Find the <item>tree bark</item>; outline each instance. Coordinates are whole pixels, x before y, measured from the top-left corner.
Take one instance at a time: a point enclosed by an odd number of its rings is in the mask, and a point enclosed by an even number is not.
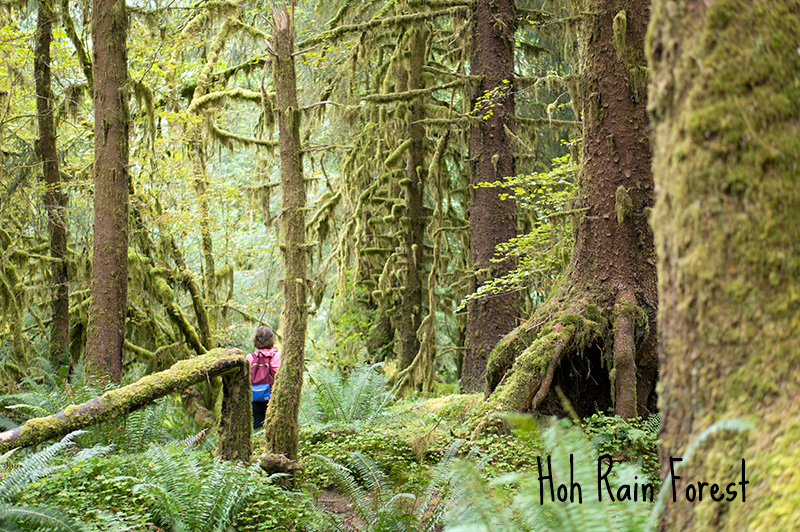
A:
[[[274,42],[274,79],[279,127],[280,166],[283,208],[281,219],[284,242],[282,248],[285,270],[284,283],[284,307],[282,317],[284,335],[282,364],[276,378],[264,425],[266,451],[272,454],[283,454],[292,461],[297,459],[299,430],[298,416],[304,369],[304,349],[307,325],[307,256],[306,233],[306,196],[299,128],[301,115],[298,103],[293,51],[294,47],[294,22],[285,8],[273,8],[272,12],[275,28]]]
[[[251,454],[251,430],[252,425],[250,379],[249,365],[240,351],[234,350],[215,349],[206,355],[180,361],[167,370],[147,376],[130,385],[110,391],[83,404],[70,406],[62,412],[47,417],[31,419],[21,426],[0,434],[0,453],[16,448],[34,445],[63,436],[73,431],[126,415],[164,396],[219,375],[223,376],[224,387],[218,451],[222,459],[248,461]]]
[[[94,130],[95,161],[94,166],[94,230],[91,299],[86,352],[86,368],[89,373],[106,375],[117,382],[121,377],[122,349],[125,333],[127,281],[129,185],[128,162],[129,123],[126,37],[127,33],[127,14],[124,0],[94,0],[92,25],[95,121]]]
[[[470,263],[475,276],[470,291],[475,292],[491,277],[500,277],[510,272],[515,266],[515,260],[507,260],[499,264],[491,262],[497,245],[515,236],[517,228],[517,208],[514,200],[501,200],[499,194],[504,190],[497,188],[473,188],[480,183],[499,181],[515,174],[515,150],[507,131],[515,131],[514,60],[514,36],[516,29],[516,14],[513,0],[480,0],[473,5],[471,74],[482,78],[472,94],[472,111],[480,120],[473,122],[470,133],[471,183],[469,215]],[[461,389],[466,392],[484,391],[487,358],[499,341],[515,327],[519,311],[519,299],[517,293],[506,293],[472,300],[468,303],[466,351],[461,372]]]
[[[800,522],[799,484],[797,435],[800,424],[800,333],[800,301],[797,282],[800,277],[800,188],[797,181],[800,152],[800,55],[797,50],[800,29],[800,4],[795,0],[732,0],[672,2],[657,0],[654,4],[648,44],[648,57],[652,71],[650,112],[654,130],[654,170],[657,194],[653,222],[659,258],[659,315],[661,376],[659,405],[663,418],[661,455],[666,476],[670,457],[686,457],[677,484],[678,503],[667,502],[661,530],[789,530]],[[737,499],[727,504],[686,502],[685,491],[688,482],[741,482],[745,460],[747,486],[736,486]],[[713,423],[730,418],[751,419],[755,432],[712,432],[690,460],[685,455],[688,446]]]
[[[644,87],[644,37],[649,14],[649,3],[636,0],[595,0],[588,5],[582,69],[584,136],[577,206],[581,213],[571,262],[558,289],[528,322],[503,339],[491,357],[487,373],[489,390],[495,390],[481,413],[485,416],[480,424],[483,428],[493,412],[515,410],[563,413],[563,405],[553,389],[559,386],[580,416],[613,407],[624,417],[647,414],[655,409],[654,390],[657,368],[655,316],[657,307],[655,256],[652,234],[647,219],[653,196],[649,134]]]
[[[66,197],[61,188],[53,111],[54,97],[51,84],[51,57],[52,27],[54,12],[51,0],[39,0],[38,7],[36,41],[34,61],[34,75],[36,87],[37,116],[39,129],[38,151],[43,165],[43,176],[45,184],[44,204],[48,214],[48,229],[50,241],[50,256],[55,259],[51,267],[52,316],[49,349],[49,358],[55,368],[69,361],[69,287],[67,265]]]

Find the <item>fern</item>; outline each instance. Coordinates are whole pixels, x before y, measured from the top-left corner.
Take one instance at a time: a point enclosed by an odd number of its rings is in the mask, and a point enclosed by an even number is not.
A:
[[[44,449],[25,458],[13,469],[0,478],[0,531],[24,530],[43,530],[61,532],[76,532],[85,530],[85,526],[53,508],[46,508],[19,506],[13,504],[14,499],[30,484],[67,466],[65,465],[52,465],[54,458],[63,451],[74,448],[74,440],[81,432],[72,432],[60,441],[49,446]],[[78,452],[69,463],[77,463],[108,452],[110,447],[96,447]],[[13,454],[13,450],[0,457],[0,464],[5,464]]]
[[[354,511],[365,524],[364,532],[412,531],[423,532],[432,532],[440,529],[451,492],[452,463],[462,442],[456,441],[449,448],[432,472],[430,481],[420,495],[402,492],[394,493],[386,475],[371,458],[359,452],[350,453],[351,469],[319,454],[310,456],[324,467],[333,480],[337,490],[351,500]],[[327,522],[335,530],[349,530],[339,524],[328,513]]]
[[[312,424],[323,425],[371,425],[384,423],[392,419],[388,407],[394,397],[393,390],[387,390],[385,375],[378,370],[380,364],[369,366],[358,366],[349,375],[344,376],[339,372],[324,368],[309,374],[309,380],[313,385],[304,389],[300,411],[300,422],[304,425]]]
[[[235,515],[253,491],[255,478],[261,472],[257,465],[247,467],[213,458],[205,462],[198,453],[187,452],[182,449],[151,445],[143,457],[133,491],[148,496],[150,500],[149,505],[159,525],[174,532],[213,532],[225,530],[232,522]]]
[[[33,508],[0,504],[0,531],[27,531],[34,530],[41,531],[46,530],[50,532],[83,532],[87,530],[86,526],[68,517],[64,514],[56,510],[45,508]]]

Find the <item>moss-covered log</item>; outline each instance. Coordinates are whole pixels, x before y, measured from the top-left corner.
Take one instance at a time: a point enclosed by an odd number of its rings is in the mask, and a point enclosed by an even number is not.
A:
[[[47,417],[31,419],[21,426],[0,434],[0,453],[15,448],[24,447],[61,437],[73,431],[125,415],[142,407],[159,398],[219,375],[223,375],[223,398],[218,451],[223,459],[248,461],[251,453],[251,433],[252,421],[249,365],[239,350],[216,349],[203,356],[180,361],[167,370],[147,376],[132,384],[106,393],[83,404],[69,406],[63,411]]]
[[[689,0],[682,2],[655,0],[648,38],[648,58],[652,73],[650,110],[654,134],[654,170],[657,193],[653,222],[659,258],[660,406],[663,419],[661,458],[684,456],[688,446],[713,423],[728,417],[754,420],[754,433],[717,433],[708,438],[680,473],[677,503],[667,502],[661,530],[747,531],[796,530],[800,521],[800,401],[800,189],[797,170],[800,159],[800,3],[796,0]],[[742,476],[742,459],[746,464],[746,501],[692,504],[682,497],[689,481],[730,482]]]

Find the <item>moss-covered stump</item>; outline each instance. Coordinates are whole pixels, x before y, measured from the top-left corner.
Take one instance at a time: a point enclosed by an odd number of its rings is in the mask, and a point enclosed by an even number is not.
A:
[[[180,361],[167,370],[147,376],[128,386],[107,392],[99,397],[79,405],[71,405],[61,412],[47,417],[31,419],[21,426],[0,434],[0,453],[15,448],[33,445],[63,436],[73,431],[125,415],[146,405],[163,396],[181,390],[217,375],[223,375],[224,388],[218,452],[223,459],[249,461],[251,453],[252,414],[250,409],[251,399],[249,365],[241,352],[237,350],[216,349],[203,356]]]

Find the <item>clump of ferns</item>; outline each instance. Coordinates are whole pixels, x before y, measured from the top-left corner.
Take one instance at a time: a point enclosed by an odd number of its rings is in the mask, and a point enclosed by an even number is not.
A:
[[[373,365],[363,365],[355,367],[348,375],[324,367],[309,373],[307,381],[312,385],[304,387],[299,414],[301,425],[314,425],[322,428],[335,425],[357,426],[361,425],[370,426],[396,421],[398,416],[388,409],[394,399],[394,390],[387,389],[386,375],[380,370],[381,363]]]
[[[147,505],[153,516],[154,522],[168,532],[224,532],[232,524],[236,514],[243,506],[255,489],[255,481],[269,481],[261,478],[262,472],[258,465],[247,466],[239,463],[227,462],[200,452],[189,451],[196,443],[193,438],[174,445],[151,445],[143,455],[137,466],[136,477],[119,477],[133,480],[133,493],[147,497]]]
[[[358,451],[350,453],[347,466],[320,455],[311,455],[311,459],[319,463],[332,479],[337,490],[351,501],[353,509],[361,523],[357,528],[362,532],[431,532],[440,530],[448,504],[454,491],[452,471],[453,460],[457,456],[462,441],[457,440],[450,445],[437,465],[432,469],[428,483],[420,493],[395,492],[387,476],[372,459]],[[324,524],[328,530],[339,532],[350,532],[354,529],[352,523],[343,523],[330,513],[322,512]]]
[[[80,431],[71,433],[58,442],[24,458],[15,466],[0,474],[0,530],[11,532],[17,531],[82,532],[87,529],[84,524],[75,520],[56,508],[22,506],[14,504],[16,499],[29,485],[62,469],[107,453],[112,447],[94,447],[76,452],[66,463],[54,464],[57,455],[66,451],[76,451],[76,446],[74,440],[81,432]],[[0,456],[0,466],[4,469],[18,449],[14,449]]]

